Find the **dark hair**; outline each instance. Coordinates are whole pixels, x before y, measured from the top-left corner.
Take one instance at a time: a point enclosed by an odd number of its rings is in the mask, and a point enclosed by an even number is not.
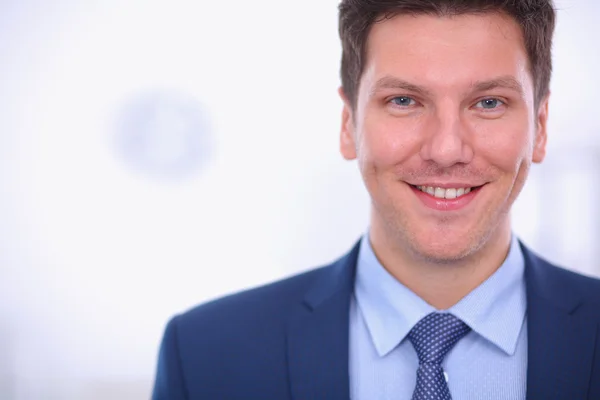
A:
[[[353,108],[356,104],[359,82],[364,69],[367,37],[373,24],[400,14],[420,15],[425,14],[444,16],[498,12],[504,13],[513,18],[521,27],[534,83],[536,107],[548,93],[552,68],[551,49],[556,17],[553,0],[342,0],[339,6],[339,33],[342,44],[341,77],[343,90]]]

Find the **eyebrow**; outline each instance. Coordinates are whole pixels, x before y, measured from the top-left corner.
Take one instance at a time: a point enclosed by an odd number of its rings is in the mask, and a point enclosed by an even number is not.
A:
[[[389,76],[385,76],[377,81],[370,92],[371,97],[381,90],[388,89],[404,90],[423,95],[429,95],[432,93],[427,89],[401,79]],[[525,94],[522,86],[514,77],[506,75],[491,80],[474,82],[471,86],[473,92],[483,92],[498,88],[505,88],[517,92],[521,97]]]
[[[479,92],[488,91],[497,88],[505,88],[517,92],[521,97],[525,94],[522,86],[514,77],[510,76],[503,76],[498,78],[487,81],[480,81],[473,84],[474,91]]]
[[[419,94],[426,95],[430,94],[429,90],[401,79],[389,76],[385,76],[377,81],[370,92],[371,97],[372,96],[381,90],[387,89],[391,89],[404,90]]]

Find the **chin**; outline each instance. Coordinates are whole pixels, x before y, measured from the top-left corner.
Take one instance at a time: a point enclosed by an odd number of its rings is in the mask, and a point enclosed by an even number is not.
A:
[[[411,247],[416,256],[430,262],[439,263],[452,263],[460,260],[466,258],[477,251],[481,246],[480,241],[475,237],[469,234],[462,234],[457,232],[455,233],[447,233],[438,238],[432,238],[430,234],[420,239],[415,237]]]
[[[473,252],[469,249],[461,248],[447,248],[445,247],[441,248],[428,245],[427,247],[416,248],[412,250],[416,253],[417,257],[431,263],[440,264],[448,264],[453,263],[465,258]]]

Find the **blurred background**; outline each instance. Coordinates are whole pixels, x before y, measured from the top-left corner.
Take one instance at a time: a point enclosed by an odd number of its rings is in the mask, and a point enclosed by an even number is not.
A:
[[[4,400],[71,399],[146,399],[150,394],[158,346],[166,322],[172,315],[216,296],[270,281],[331,261],[349,249],[367,227],[368,199],[354,163],[344,162],[338,152],[338,132],[341,104],[336,94],[340,53],[337,31],[337,0],[282,1],[278,0],[235,1],[82,1],[0,0],[0,398]],[[554,51],[555,59],[548,160],[535,168],[513,214],[515,230],[525,242],[551,260],[588,275],[600,275],[600,223],[600,120],[595,102],[600,88],[599,3],[595,0],[558,0],[560,12]]]

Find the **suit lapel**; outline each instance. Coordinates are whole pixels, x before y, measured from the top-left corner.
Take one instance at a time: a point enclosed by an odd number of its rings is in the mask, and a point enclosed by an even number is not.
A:
[[[350,253],[331,266],[325,268],[321,277],[309,291],[298,311],[292,316],[287,331],[288,363],[292,398],[298,400],[310,399],[315,400],[349,400],[349,370],[348,366],[349,350],[349,314],[351,297],[353,292],[354,278],[359,245],[357,244]]]
[[[528,311],[528,355],[527,400],[574,399],[586,399],[590,380],[597,329],[596,321],[586,317],[585,313],[581,312],[582,299],[567,272],[558,269],[539,258],[522,246],[526,262],[526,272]]]

